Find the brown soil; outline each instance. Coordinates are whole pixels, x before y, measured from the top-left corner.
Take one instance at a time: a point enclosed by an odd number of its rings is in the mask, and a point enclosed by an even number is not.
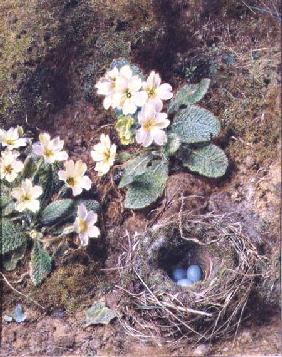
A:
[[[217,114],[223,123],[223,134],[217,141],[227,152],[231,161],[230,170],[224,179],[214,182],[177,171],[173,172],[168,181],[165,197],[153,207],[139,212],[127,211],[122,208],[123,195],[118,191],[113,179],[118,166],[102,180],[96,176],[89,153],[101,132],[107,133],[117,142],[113,127],[114,119],[110,112],[102,111],[100,102],[95,98],[95,105],[81,97],[66,103],[63,108],[51,115],[52,126],[47,128],[51,134],[58,134],[63,138],[72,157],[81,159],[89,164],[91,177],[103,208],[101,222],[103,234],[99,241],[92,242],[85,252],[74,252],[66,258],[58,262],[50,277],[36,290],[24,275],[19,283],[19,279],[27,270],[27,264],[23,262],[16,272],[5,274],[15,288],[32,298],[45,308],[41,309],[4,285],[3,311],[6,315],[20,302],[24,307],[29,320],[21,324],[3,322],[1,356],[57,356],[61,355],[110,356],[124,355],[133,356],[251,355],[278,356],[281,352],[281,322],[278,308],[257,304],[257,300],[251,301],[242,325],[234,339],[215,341],[212,345],[188,346],[184,343],[176,346],[166,344],[157,326],[151,333],[151,339],[122,328],[123,321],[116,320],[107,326],[84,327],[84,311],[94,301],[104,299],[109,307],[125,312],[124,320],[142,322],[120,289],[117,270],[129,243],[125,236],[117,236],[115,241],[108,239],[106,231],[118,226],[133,233],[143,231],[147,227],[179,210],[183,196],[200,195],[203,199],[203,210],[214,209],[223,212],[234,212],[235,217],[243,223],[249,236],[271,257],[279,248],[279,216],[281,181],[279,99],[279,26],[274,18],[253,13],[243,6],[220,5],[206,6],[205,11],[198,14],[196,4],[180,13],[169,6],[170,1],[164,1],[162,5],[155,5],[155,15],[167,33],[157,45],[149,40],[138,44],[131,51],[132,60],[147,70],[154,68],[160,71],[163,78],[172,82],[175,87],[185,80],[185,72],[192,81],[208,76],[212,78],[212,84],[209,92],[202,104]],[[188,208],[193,210],[193,201],[186,201]]]

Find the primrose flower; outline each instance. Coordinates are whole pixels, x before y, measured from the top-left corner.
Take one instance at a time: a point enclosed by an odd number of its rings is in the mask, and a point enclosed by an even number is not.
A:
[[[0,142],[3,147],[7,147],[10,150],[25,146],[27,145],[27,140],[28,139],[20,137],[23,135],[23,128],[20,126],[15,127],[17,128],[13,128],[13,127],[8,130],[0,129]]]
[[[29,210],[33,212],[37,212],[38,211],[40,207],[40,203],[38,198],[42,195],[43,191],[41,187],[37,185],[33,185],[31,180],[29,179],[25,179],[22,183],[20,187],[14,188],[11,193],[12,197],[16,199],[16,204],[15,209],[20,212],[22,212],[26,210]]]
[[[140,127],[136,133],[136,139],[137,143],[141,144],[145,147],[147,147],[154,143],[158,145],[164,145],[167,141],[167,137],[166,133],[163,129],[167,128],[170,122],[167,118],[167,113],[161,113],[162,105],[156,106],[158,105],[154,105],[146,104],[138,114],[138,120]]]
[[[124,65],[120,70],[119,75],[116,80],[115,91],[113,98],[113,107],[122,110],[124,115],[130,114],[134,114],[138,107],[142,107],[145,103],[146,99],[146,95],[144,91],[140,91],[142,84],[141,78],[137,75],[133,75],[133,73],[129,65]]]
[[[39,135],[39,142],[36,143],[32,145],[33,152],[37,155],[43,157],[46,163],[53,163],[57,161],[64,161],[68,159],[68,155],[66,151],[63,151],[64,141],[57,137],[51,140],[50,135],[46,133],[43,133]]]
[[[146,96],[146,103],[152,104],[160,106],[161,105],[163,100],[168,100],[172,98],[173,97],[172,88],[170,84],[166,83],[161,84],[161,79],[159,75],[159,74],[154,71],[152,71],[147,79],[147,81],[142,84],[143,89]]]
[[[77,217],[74,223],[74,231],[79,234],[79,238],[82,246],[84,246],[88,245],[89,239],[90,238],[96,238],[100,235],[100,231],[99,229],[95,224],[97,221],[97,214],[92,211],[87,211],[87,210],[84,204],[80,204],[78,207]]]
[[[24,164],[19,160],[17,160],[17,159],[20,154],[16,151],[11,151],[7,149],[6,150],[2,152],[0,160],[0,167],[1,179],[5,179],[10,183],[14,181],[18,175],[23,169],[24,168]]]
[[[65,170],[59,170],[58,173],[59,179],[65,182],[66,186],[72,189],[72,192],[74,196],[76,196],[80,194],[83,190],[83,189],[88,190],[91,188],[91,181],[89,177],[84,174],[87,170],[87,165],[80,160],[76,162],[72,161],[74,160],[69,160],[64,163]]]
[[[99,176],[101,176],[107,173],[110,169],[114,162],[116,154],[116,145],[111,143],[109,136],[104,134],[101,134],[100,139],[100,143],[96,144],[93,148],[93,151],[91,151],[91,155],[92,159],[96,162],[95,170],[97,171]]]
[[[112,106],[113,106],[113,96],[115,92],[116,85],[116,81],[119,75],[119,71],[117,67],[116,67],[106,73],[104,77],[97,82],[95,86],[97,89],[97,93],[100,95],[104,95],[105,97],[103,103],[104,108],[107,110]]]

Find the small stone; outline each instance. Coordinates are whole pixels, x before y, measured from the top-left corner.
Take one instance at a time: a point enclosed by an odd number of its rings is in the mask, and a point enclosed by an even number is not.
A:
[[[200,344],[193,352],[193,356],[204,356],[208,354],[209,352],[209,345],[207,344]]]
[[[192,285],[194,283],[192,282],[188,279],[181,279],[177,281],[177,285],[178,285],[182,287],[188,287]]]
[[[199,265],[191,265],[187,270],[187,279],[191,281],[193,283],[198,282],[202,277],[202,271]]]
[[[182,279],[186,279],[187,275],[186,270],[181,268],[175,268],[172,273],[172,277],[174,281],[177,281]]]

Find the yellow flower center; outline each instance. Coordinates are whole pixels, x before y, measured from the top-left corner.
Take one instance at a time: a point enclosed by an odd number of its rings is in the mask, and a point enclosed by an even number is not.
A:
[[[24,194],[22,197],[22,201],[24,202],[29,201],[31,200],[31,196],[27,194]]]
[[[79,232],[81,233],[85,233],[87,230],[87,224],[85,220],[80,218],[79,221],[78,225],[79,227]]]
[[[155,120],[153,119],[149,119],[143,124],[143,128],[145,131],[149,131],[152,130],[152,129],[155,125]]]
[[[73,187],[75,185],[75,181],[74,177],[68,177],[66,181],[67,184],[71,187]]]
[[[53,152],[53,151],[47,148],[44,148],[44,152],[43,155],[48,158],[52,157],[54,153]]]
[[[8,165],[4,167],[4,170],[5,174],[11,174],[13,171],[13,169],[11,165]]]
[[[130,92],[128,88],[125,93],[125,94],[127,98],[131,98],[132,96],[131,92]]]
[[[14,145],[16,141],[12,139],[6,139],[6,144],[9,145]]]
[[[104,151],[104,161],[109,161],[111,155],[110,154],[110,150],[108,149]]]
[[[155,96],[156,94],[155,88],[149,88],[147,91],[149,98],[151,98]]]

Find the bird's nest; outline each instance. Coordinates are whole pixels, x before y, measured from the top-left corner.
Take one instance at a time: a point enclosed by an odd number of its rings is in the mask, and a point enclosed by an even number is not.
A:
[[[228,216],[211,214],[201,215],[195,215],[182,213],[171,218],[166,222],[156,225],[142,234],[131,238],[131,249],[127,258],[127,263],[122,273],[121,288],[131,297],[135,307],[139,312],[140,320],[133,325],[128,324],[124,325],[133,335],[137,336],[140,329],[140,336],[148,336],[145,331],[153,323],[159,327],[165,337],[170,337],[184,339],[194,342],[207,341],[221,337],[237,330],[241,320],[251,292],[254,287],[257,274],[257,266],[261,259],[250,239],[241,232],[240,224],[228,223]],[[192,264],[199,264],[203,272],[203,279],[187,288],[178,286],[171,278],[172,268],[178,264],[185,266]]]

